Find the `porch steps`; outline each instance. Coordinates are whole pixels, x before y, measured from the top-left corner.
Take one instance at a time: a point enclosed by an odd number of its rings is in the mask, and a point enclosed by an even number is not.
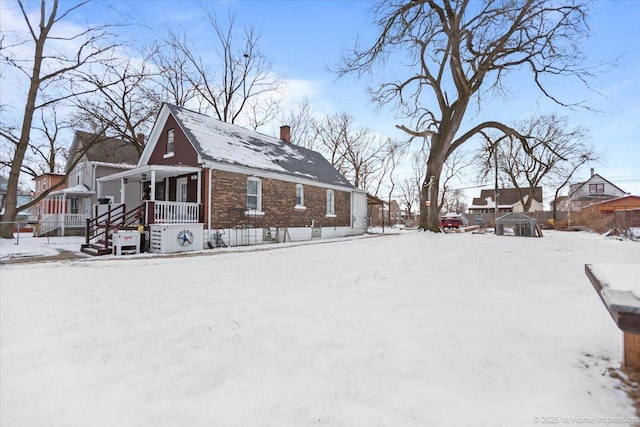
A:
[[[86,242],[81,245],[81,252],[94,256],[108,255],[113,253],[113,233],[119,230],[137,230],[144,211],[144,205],[139,206],[128,212],[125,211],[125,205],[121,204],[112,209],[110,208],[99,216],[96,209],[96,217],[86,221],[86,231],[85,229]]]
[[[83,244],[82,243],[80,251],[89,255],[96,256],[108,255],[112,253],[112,248],[107,247],[103,244],[93,243]]]

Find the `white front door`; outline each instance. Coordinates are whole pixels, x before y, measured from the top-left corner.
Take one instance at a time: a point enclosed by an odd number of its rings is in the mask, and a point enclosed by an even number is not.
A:
[[[187,202],[187,193],[188,179],[187,177],[177,178],[177,186],[176,201],[179,202]]]

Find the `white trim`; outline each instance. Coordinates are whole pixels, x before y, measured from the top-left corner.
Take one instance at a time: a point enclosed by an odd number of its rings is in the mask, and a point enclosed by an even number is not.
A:
[[[201,170],[199,167],[185,166],[154,165],[144,165],[131,169],[97,178],[98,183],[99,182],[116,180],[124,177],[131,178],[143,174],[149,174],[153,171],[163,176],[174,176],[178,174],[188,174],[197,173]]]
[[[304,208],[304,185],[302,184],[296,184],[295,188],[296,190],[296,203],[295,207],[298,208]],[[298,189],[300,189],[300,199],[301,203],[297,203],[298,199]]]
[[[165,159],[169,158],[174,157],[175,153],[173,151],[168,153],[167,153],[163,155],[163,159]]]
[[[165,102],[163,104],[151,131],[147,142],[137,165],[138,167],[148,165],[151,156],[155,150],[161,134],[169,116],[173,116],[170,109]],[[203,163],[200,160],[200,153],[188,136],[188,134],[182,126],[180,121],[174,117],[177,125],[173,129],[179,129],[186,138],[187,142],[191,145],[194,151],[198,156],[198,164]],[[203,164],[202,164],[202,168],[209,167]],[[166,146],[164,151],[166,153]],[[175,144],[175,138],[174,140],[174,146]]]
[[[138,167],[146,165],[150,159],[151,155],[154,151],[165,123],[167,119],[170,114],[170,110],[167,106],[163,104],[151,132],[150,133],[149,138],[142,153],[138,163]]]
[[[305,178],[300,176],[288,175],[287,174],[274,171],[267,171],[259,169],[253,169],[247,166],[231,165],[223,163],[207,161],[204,165],[208,168],[225,172],[239,173],[245,175],[252,175],[261,178],[276,179],[280,181],[291,182],[298,184],[309,185],[314,187],[327,188],[340,191],[352,191],[365,192],[354,187],[349,187],[345,185],[335,184],[330,184],[325,182],[319,181],[313,177]]]
[[[333,190],[329,189],[326,192],[326,217],[336,217],[335,212],[335,194]]]
[[[256,205],[255,212],[262,212],[262,179],[252,176],[248,176],[246,182],[246,197],[245,201],[247,206],[247,211],[255,211],[248,206],[248,197],[250,196],[248,192],[248,183],[251,181],[257,183],[257,194],[251,194],[252,197],[256,197]],[[258,215],[258,213],[255,214]]]
[[[230,165],[217,162],[205,161],[205,167],[216,170],[253,176],[261,178],[273,179],[277,180],[327,189],[331,189],[346,192],[355,191],[364,193],[364,191],[355,188],[337,184],[331,184],[316,180],[314,177],[304,178],[300,176],[296,176],[288,175],[274,171],[268,171],[236,165]]]
[[[335,218],[338,216],[334,214],[326,214],[325,217],[328,218]]]
[[[307,208],[306,206],[300,205],[295,205],[295,209],[298,210],[306,210]]]
[[[260,210],[261,211],[255,210],[246,210],[244,213],[244,215],[249,216],[264,216],[265,214],[265,212]]]
[[[179,202],[187,202],[188,188],[188,184],[189,180],[188,177],[184,176],[176,179],[176,201]],[[184,195],[182,191],[182,184],[184,184],[184,191]],[[184,200],[179,200],[183,197],[180,196],[184,196]]]
[[[176,129],[172,128],[167,130],[166,135],[167,137],[166,148],[165,152],[167,157],[173,156],[174,152],[175,142],[175,130]]]

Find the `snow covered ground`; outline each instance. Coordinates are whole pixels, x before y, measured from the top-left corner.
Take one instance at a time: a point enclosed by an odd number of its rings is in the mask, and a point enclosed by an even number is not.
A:
[[[606,425],[606,418],[635,416],[633,405],[606,368],[620,366],[622,337],[584,273],[584,263],[640,263],[640,243],[613,239],[587,233],[546,232],[542,239],[487,235],[408,233],[294,246],[274,245],[275,250],[211,251],[188,257],[114,257],[31,264],[0,265],[0,426],[274,426],[525,426],[545,423]],[[9,251],[7,242],[2,242],[2,257]],[[631,425],[626,417],[618,425]]]
[[[34,238],[32,233],[14,233],[14,240],[4,239],[0,239],[0,260],[20,258],[26,258],[50,256],[54,256],[58,254],[62,251],[79,252],[80,246],[85,241],[85,237],[50,237]]]

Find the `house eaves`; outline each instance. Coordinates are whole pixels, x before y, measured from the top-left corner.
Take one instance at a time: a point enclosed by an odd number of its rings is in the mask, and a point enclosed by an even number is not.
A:
[[[263,173],[315,182],[345,188],[354,189],[350,182],[331,165],[320,153],[253,131],[166,103],[163,108],[168,108],[177,122],[202,159],[205,167],[220,168],[224,165],[248,171],[262,171]]]

